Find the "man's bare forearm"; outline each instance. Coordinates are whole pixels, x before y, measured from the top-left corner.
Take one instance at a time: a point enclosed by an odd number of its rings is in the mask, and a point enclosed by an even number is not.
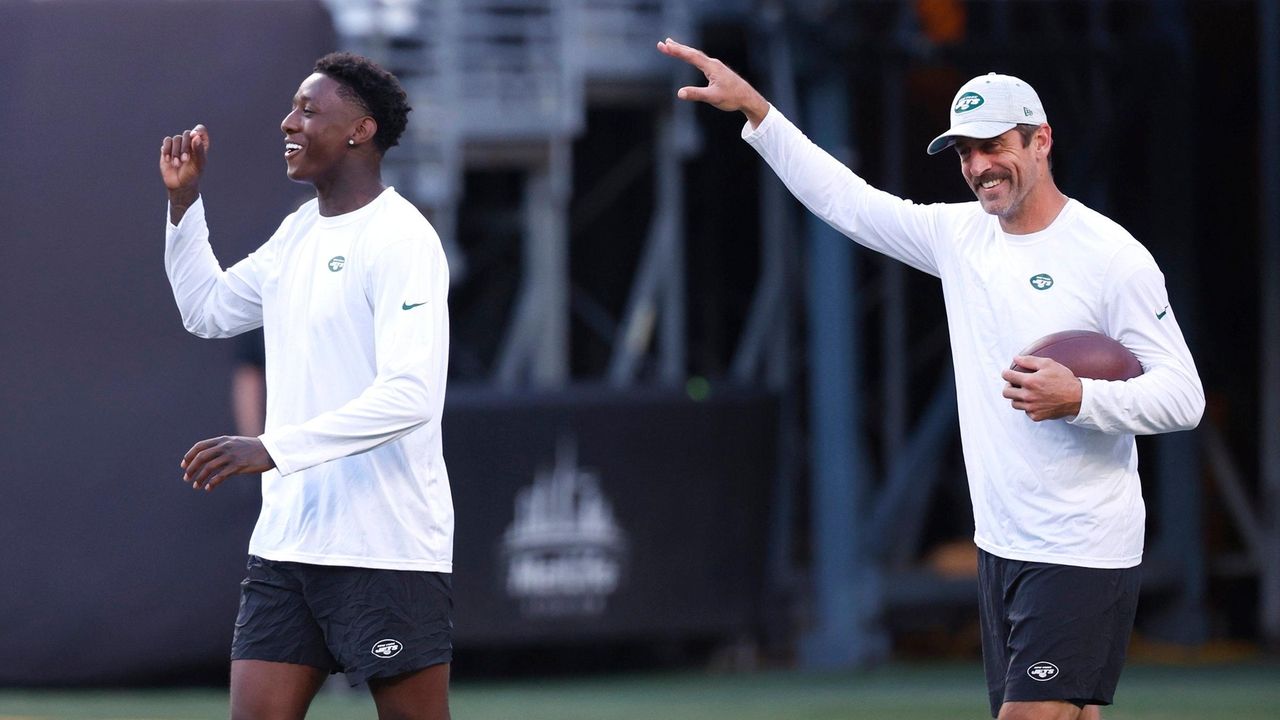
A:
[[[199,197],[199,192],[197,188],[186,188],[182,189],[169,191],[170,221],[173,225],[177,225],[181,220],[187,211]]]

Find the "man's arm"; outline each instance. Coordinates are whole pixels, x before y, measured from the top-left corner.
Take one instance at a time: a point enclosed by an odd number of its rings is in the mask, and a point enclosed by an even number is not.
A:
[[[345,404],[299,424],[270,429],[258,437],[224,436],[198,441],[182,459],[183,480],[207,492],[234,475],[260,473],[275,467],[284,476],[322,463],[372,450],[423,427],[442,404],[443,385],[448,352],[447,266],[437,238],[426,240],[415,238],[398,241],[378,254],[370,296],[374,309],[374,355],[377,359],[377,375],[365,390]]]
[[[164,138],[160,151],[159,169],[169,198],[169,227],[166,233],[166,269],[186,327],[197,334],[208,336],[224,333],[213,331],[214,326],[234,324],[237,332],[254,325],[254,307],[259,325],[261,316],[260,301],[244,299],[245,290],[231,294],[233,308],[222,317],[203,309],[208,305],[207,298],[225,284],[222,272],[208,244],[202,209],[184,225],[183,220],[200,199],[199,182],[207,161],[210,139],[206,126],[198,125],[182,134]],[[180,464],[184,472],[183,479],[195,489],[210,490],[231,475],[264,472],[275,465],[259,438],[226,436],[199,441],[185,454]]]
[[[725,111],[741,111],[747,118],[750,130],[744,128],[743,137],[766,161],[795,197],[809,210],[840,232],[868,248],[885,254],[935,276],[940,273],[932,239],[937,236],[937,213],[872,187],[837,159],[808,139],[747,82],[721,62],[700,51],[669,39],[658,44],[659,51],[693,65],[707,77],[707,87],[685,86],[677,92],[679,98],[708,104]]]
[[[264,255],[261,249],[225,272],[215,257],[208,240],[209,236],[199,184],[208,156],[210,140],[207,128],[201,124],[181,134],[164,138],[161,149],[159,169],[169,197],[168,222],[166,226],[165,267],[185,328],[199,337],[229,337],[261,325],[260,273]]]
[[[1112,265],[1121,268],[1108,282],[1111,293],[1104,311],[1110,333],[1136,355],[1144,368],[1143,375],[1124,382],[1082,380],[1083,390],[1080,413],[1070,423],[1110,433],[1154,434],[1194,429],[1198,425],[1205,407],[1204,390],[1193,359],[1170,303],[1163,276],[1147,253],[1142,251],[1143,262],[1135,270],[1132,263],[1116,262]]]
[[[1170,306],[1161,274],[1153,265],[1141,267],[1126,278],[1115,283],[1105,313],[1109,331],[1138,357],[1144,369],[1143,375],[1123,382],[1076,378],[1068,368],[1048,358],[1017,356],[1013,362],[1034,372],[1028,374],[1006,369],[1001,375],[1007,382],[1002,395],[1011,401],[1012,408],[1026,413],[1034,421],[1065,419],[1072,424],[1107,433],[1145,435],[1193,429],[1199,423],[1205,404],[1203,389],[1191,355]]]

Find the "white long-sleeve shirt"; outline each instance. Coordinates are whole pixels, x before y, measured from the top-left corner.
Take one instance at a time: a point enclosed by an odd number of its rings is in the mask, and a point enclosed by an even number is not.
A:
[[[361,567],[451,572],[454,513],[440,435],[448,357],[447,264],[438,236],[418,210],[389,187],[368,205],[340,216],[321,217],[314,199],[286,218],[267,243],[224,272],[210,248],[202,198],[188,210],[177,226],[167,223],[165,265],[185,327],[200,337],[227,337],[264,326],[268,404],[263,443],[277,466],[262,475],[263,506],[249,545],[249,553],[274,560]]]
[[[961,434],[979,548],[1003,558],[1101,568],[1131,567],[1141,562],[1145,519],[1134,436],[1190,429],[1197,426],[1205,405],[1201,382],[1167,296],[1163,277],[1150,253],[1119,225],[1072,199],[1048,227],[1032,234],[1010,235],[977,203],[918,205],[874,188],[812,142],[774,108],[756,128],[744,127],[743,135],[807,209],[856,242],[941,278],[954,363]],[[1138,357],[1145,374],[1126,382],[1082,379],[1083,395],[1079,415],[1066,420],[1035,423],[1003,397],[1002,372],[1021,349],[1042,336],[1064,330],[1094,330],[1118,340]]]

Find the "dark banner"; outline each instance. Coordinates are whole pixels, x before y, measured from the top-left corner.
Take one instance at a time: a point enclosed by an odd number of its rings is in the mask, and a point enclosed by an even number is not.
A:
[[[0,484],[0,684],[114,682],[133,678],[179,676],[226,656],[248,536],[259,507],[256,483],[238,482],[208,496],[182,488],[178,462],[195,440],[232,432],[228,390],[233,344],[196,339],[182,328],[163,267],[165,192],[157,170],[162,137],[204,122],[213,136],[203,187],[216,254],[228,265],[262,243],[310,190],[285,178],[280,122],[316,58],[335,46],[331,21],[318,1],[0,1],[0,125],[9,137],[0,160],[0,309]]]
[[[770,399],[756,395],[730,396],[696,403],[681,395],[582,393],[487,402],[452,396],[445,417],[446,448],[458,519],[455,546],[456,635],[459,645],[501,643],[730,635],[754,624],[761,592],[768,490],[775,466],[776,411]]]
[[[755,630],[760,620],[768,494],[775,465],[776,408],[768,396],[733,394],[699,402],[674,394],[575,391],[556,395],[521,396],[454,392],[444,412],[445,448],[456,507],[455,568],[456,645],[461,649],[512,645],[727,639]],[[22,502],[6,505],[3,522],[28,534],[28,551],[6,555],[5,592],[0,598],[0,685],[53,685],[143,683],[166,679],[218,681],[225,670],[245,546],[258,505],[256,481],[234,478],[208,498],[155,478],[143,492],[102,492],[71,504],[66,484],[27,487]]]

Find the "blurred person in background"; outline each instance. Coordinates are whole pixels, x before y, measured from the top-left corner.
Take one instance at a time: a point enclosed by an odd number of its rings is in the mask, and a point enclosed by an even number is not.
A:
[[[1145,519],[1134,436],[1194,429],[1204,411],[1204,396],[1199,376],[1168,300],[1163,277],[1150,253],[1119,225],[1060,192],[1051,173],[1052,132],[1035,90],[1017,78],[993,73],[970,80],[955,94],[950,129],[929,143],[929,155],[955,147],[963,179],[978,199],[972,203],[917,205],[874,188],[812,142],[748,83],[718,60],[669,39],[658,44],[659,51],[695,66],[707,77],[707,87],[681,87],[678,97],[746,115],[742,135],[808,209],[854,241],[942,279],[956,379],[960,425],[979,550],[980,623],[991,714],[1003,720],[1098,718],[1098,706],[1112,703],[1138,602]],[[1117,339],[1138,357],[1145,374],[1127,381],[1083,380],[1052,359],[1018,355],[1018,349],[1047,334],[1070,329],[1093,330]],[[1011,360],[1031,372],[1010,371]]]
[[[448,719],[448,685],[452,648],[452,500],[442,450],[440,421],[445,390],[449,337],[447,303],[448,269],[438,236],[420,212],[381,180],[381,157],[398,142],[410,110],[397,78],[363,57],[337,52],[322,58],[301,84],[281,125],[287,177],[314,186],[316,197],[287,217],[270,240],[224,272],[211,251],[199,182],[210,152],[210,132],[202,125],[163,140],[159,166],[170,199],[164,262],[184,324],[200,337],[230,337],[261,326],[265,337],[267,404],[265,431],[256,436],[225,436],[198,441],[183,457],[184,481],[208,492],[233,475],[262,473],[262,511],[253,533],[231,652],[231,718],[301,718],[328,674],[342,671],[352,685],[367,682],[381,718]]]
[[[235,355],[231,381],[231,402],[236,435],[257,437],[263,433],[265,420],[265,353],[264,340],[260,331],[250,331],[236,337]]]

